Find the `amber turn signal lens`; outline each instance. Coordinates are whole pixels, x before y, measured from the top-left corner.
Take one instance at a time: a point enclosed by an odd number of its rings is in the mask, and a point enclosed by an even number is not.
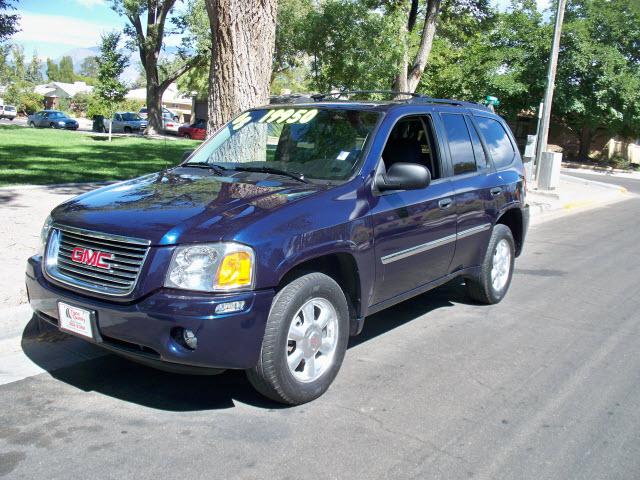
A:
[[[223,260],[219,268],[217,286],[219,288],[234,288],[251,285],[252,275],[252,256],[247,252],[242,251],[227,254]]]

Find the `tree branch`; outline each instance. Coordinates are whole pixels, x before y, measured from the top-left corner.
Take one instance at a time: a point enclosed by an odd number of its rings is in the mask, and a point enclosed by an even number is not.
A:
[[[205,59],[205,57],[199,55],[191,58],[182,65],[169,74],[167,76],[160,84],[159,87],[160,91],[163,92],[167,89],[170,84],[174,82],[183,75],[190,70],[195,67],[200,65]]]

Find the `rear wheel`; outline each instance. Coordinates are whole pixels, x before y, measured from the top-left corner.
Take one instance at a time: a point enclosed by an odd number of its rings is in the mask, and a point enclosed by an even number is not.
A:
[[[275,401],[293,405],[305,403],[318,398],[327,390],[337,375],[345,355],[349,332],[349,316],[346,298],[341,288],[333,279],[321,273],[310,273],[294,280],[278,292],[273,302],[267,323],[260,359],[256,368],[247,371],[248,379],[259,392]]]
[[[34,122],[29,122],[29,127],[31,128],[35,128],[36,126]]]
[[[124,133],[129,134],[131,134],[132,133],[132,129],[129,127],[125,127],[124,129]]]
[[[475,277],[465,279],[468,294],[471,298],[481,303],[488,304],[496,304],[504,298],[512,280],[515,254],[515,244],[511,230],[506,225],[496,224],[493,229],[492,233],[479,274]]]

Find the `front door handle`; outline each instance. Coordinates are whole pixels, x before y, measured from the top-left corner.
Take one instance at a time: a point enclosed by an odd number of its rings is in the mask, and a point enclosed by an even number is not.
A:
[[[501,194],[503,190],[502,187],[495,187],[490,190],[490,194],[493,196],[497,196]]]
[[[454,201],[450,198],[443,198],[445,199],[441,199],[438,204],[441,209],[445,209],[449,207],[453,202]]]

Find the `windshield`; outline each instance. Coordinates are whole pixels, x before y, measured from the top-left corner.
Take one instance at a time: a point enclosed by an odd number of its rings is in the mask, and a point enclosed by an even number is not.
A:
[[[16,108],[12,106],[8,106],[8,105],[4,107],[5,109],[5,111],[15,111],[16,109]]]
[[[138,114],[132,113],[125,113],[123,114],[122,115],[122,119],[125,121],[137,121],[141,120],[141,118]]]
[[[234,166],[276,168],[312,179],[331,180],[344,180],[348,178],[361,155],[366,141],[376,124],[380,114],[374,112],[357,110],[314,108],[275,108],[248,111],[239,116],[223,128],[194,154],[188,163],[205,163],[219,165],[233,170]]]

